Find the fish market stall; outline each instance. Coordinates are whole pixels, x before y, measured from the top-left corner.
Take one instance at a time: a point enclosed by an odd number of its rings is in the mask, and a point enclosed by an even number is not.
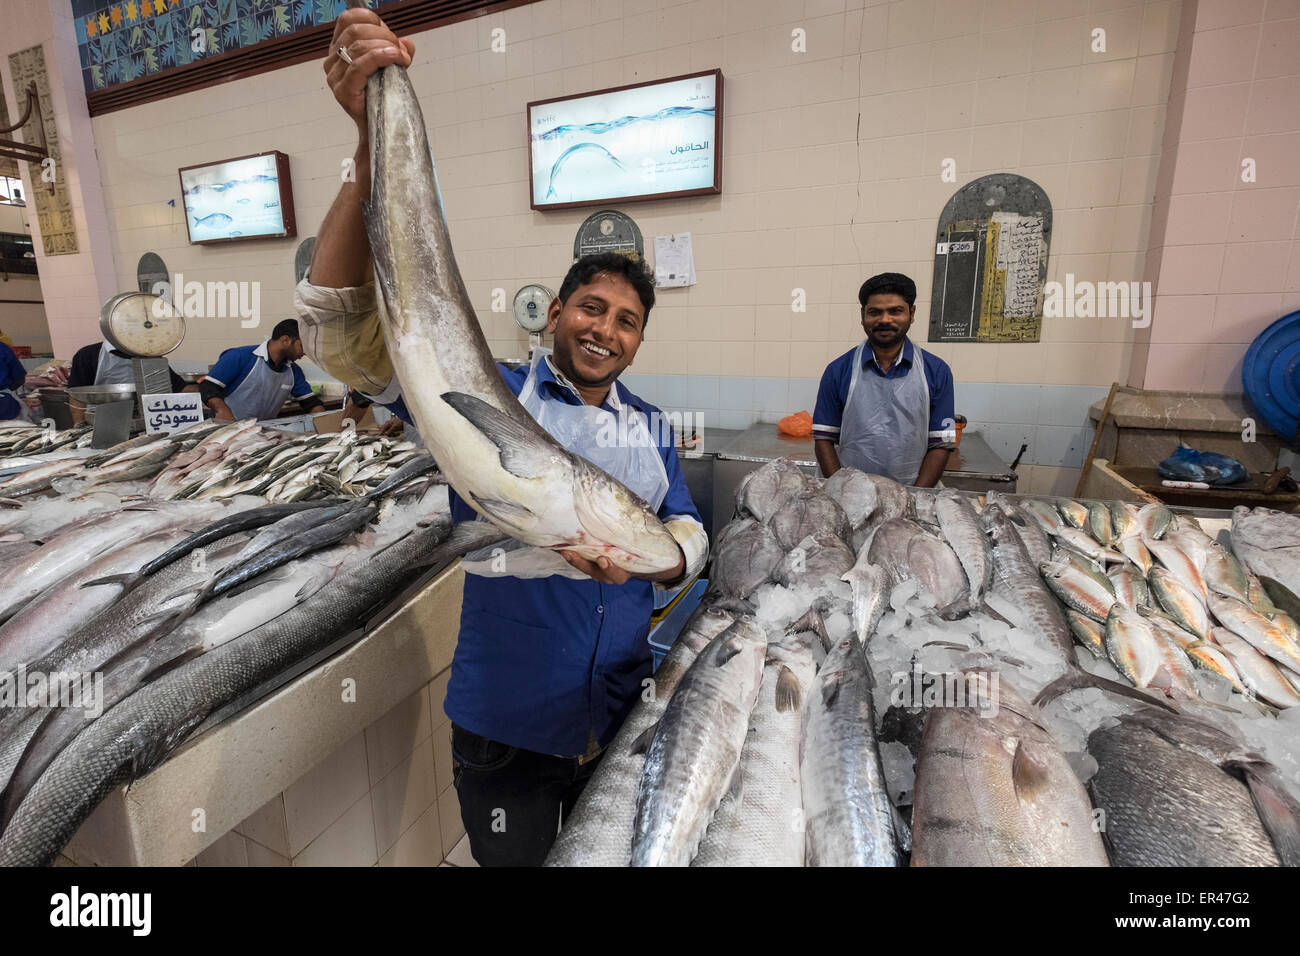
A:
[[[1097,865],[1300,865],[1300,525],[1300,518],[1266,510],[1176,512],[1163,505],[911,489],[848,468],[821,482],[787,460],[774,460],[746,477],[715,546],[710,586],[655,674],[655,699],[638,702],[562,829],[547,865]]]
[[[449,668],[458,630],[462,576],[458,563],[428,572],[364,624],[298,665],[301,673],[277,675],[274,688],[260,687],[210,717],[199,734],[157,769],[127,787],[116,787],[79,829],[64,854],[77,865],[177,866],[186,864],[322,762],[344,742],[356,736]],[[192,825],[195,808],[204,810],[204,828],[197,831]],[[344,693],[350,680],[356,695]]]
[[[803,472],[812,477],[821,477],[812,439],[795,438],[783,435],[771,423],[758,423],[741,432],[717,451],[714,473],[713,504],[714,522],[706,525],[714,536],[729,519],[736,491],[745,476],[763,464],[787,457]],[[1018,476],[1000,460],[978,432],[967,431],[963,435],[961,444],[953,453],[942,477],[945,486],[981,492],[992,490],[1014,493]]]

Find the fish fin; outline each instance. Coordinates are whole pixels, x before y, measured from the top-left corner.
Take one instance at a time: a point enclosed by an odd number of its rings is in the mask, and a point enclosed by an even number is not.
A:
[[[122,585],[123,594],[130,591],[135,585],[137,576],[134,572],[109,575],[84,582],[79,587],[86,588],[113,584]]]
[[[825,650],[829,651],[833,643],[826,628],[822,614],[823,604],[819,601],[815,601],[804,614],[785,628],[785,633],[792,634],[807,631],[816,634],[822,642]]]
[[[475,496],[474,500],[494,521],[512,528],[519,528],[521,523],[537,517],[533,511],[522,505],[501,499],[483,498]]]
[[[1012,762],[1012,781],[1018,800],[1032,803],[1051,783],[1050,775],[1042,765],[1029,754],[1022,741],[1018,741]]]
[[[1177,707],[1165,700],[1145,693],[1139,689],[1072,667],[1065,674],[1046,685],[1032,701],[1034,706],[1041,706],[1050,701],[1071,691],[1088,687],[1094,687],[1102,691],[1137,700],[1147,704],[1158,706],[1175,713],[1180,713]]]
[[[498,447],[502,466],[518,477],[533,478],[542,474],[555,462],[554,450],[540,442],[530,420],[525,422],[494,407],[478,397],[457,391],[449,391],[441,394],[441,399],[470,422]]]
[[[372,200],[361,202],[362,217],[369,241],[374,267],[377,288],[383,300],[385,310],[389,316],[394,316],[393,304],[396,297],[392,282],[391,246],[389,242],[386,223],[378,211],[380,198],[375,190],[383,188],[377,180],[372,186]]]
[[[629,747],[629,753],[634,755],[644,753],[647,751],[657,729],[658,724],[657,722],[646,729],[633,740]]]
[[[714,664],[719,667],[723,666],[738,654],[739,654],[743,646],[743,642],[739,639],[733,637],[722,643],[717,650],[714,657]]]
[[[1275,777],[1275,772],[1270,765],[1252,761],[1231,761],[1223,766],[1225,770],[1235,771],[1242,776],[1249,790],[1260,820],[1269,836],[1283,866],[1300,866],[1300,807]]]
[[[840,674],[829,675],[822,683],[821,688],[821,693],[823,705],[828,708],[832,707],[837,698],[840,687]]]
[[[726,794],[732,798],[738,806],[742,802],[743,796],[743,766],[738,762],[730,781]]]
[[[905,854],[910,854],[912,849],[912,829],[904,819],[900,811],[891,802],[890,806],[892,823],[896,841],[900,851]]]
[[[802,705],[802,697],[799,683],[795,674],[788,666],[781,664],[778,668],[778,673],[775,696],[777,712],[798,711]]]

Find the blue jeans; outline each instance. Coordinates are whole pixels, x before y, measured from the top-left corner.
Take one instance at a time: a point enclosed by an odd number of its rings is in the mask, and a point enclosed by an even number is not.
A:
[[[580,764],[578,757],[558,757],[520,749],[478,735],[452,723],[454,778],[461,814],[474,859],[481,866],[541,866],[557,835],[560,824],[572,811],[601,757]]]

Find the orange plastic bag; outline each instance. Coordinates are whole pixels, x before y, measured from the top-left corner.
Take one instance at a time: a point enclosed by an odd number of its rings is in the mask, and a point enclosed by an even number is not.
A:
[[[798,438],[808,438],[812,436],[812,416],[806,411],[801,411],[781,419],[778,423],[779,432],[785,435]]]

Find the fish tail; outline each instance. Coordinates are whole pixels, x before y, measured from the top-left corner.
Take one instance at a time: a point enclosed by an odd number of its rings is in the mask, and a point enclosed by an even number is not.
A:
[[[1251,760],[1235,760],[1224,765],[1225,770],[1234,771],[1244,779],[1261,822],[1269,836],[1283,866],[1300,866],[1300,806],[1289,794],[1270,765]]]
[[[1125,685],[1109,679],[1092,674],[1077,667],[1072,666],[1065,674],[1046,685],[1032,701],[1035,706],[1041,706],[1071,691],[1092,687],[1102,691],[1137,700],[1150,705],[1158,706],[1178,714],[1178,709],[1167,701],[1148,694],[1137,688]]]

